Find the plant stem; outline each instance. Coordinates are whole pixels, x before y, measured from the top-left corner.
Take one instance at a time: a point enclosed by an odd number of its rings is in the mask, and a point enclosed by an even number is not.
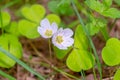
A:
[[[65,72],[61,70],[56,67],[53,66],[52,68],[57,71],[61,73],[62,74],[66,75],[76,80],[80,80],[80,79],[76,77]]]
[[[46,63],[42,64],[46,67],[50,67],[51,66],[51,62],[48,61],[44,56],[45,55],[43,55],[35,48],[34,44],[31,43],[33,42],[27,41],[29,42],[31,46],[38,55],[38,56],[42,57],[45,61]],[[67,73],[62,70],[61,70],[54,66],[51,67],[51,68],[58,72],[60,72],[62,74],[72,78],[76,80],[80,80],[80,79],[72,75]],[[47,62],[49,64],[46,64]],[[34,63],[35,63],[35,62],[34,61]]]
[[[97,54],[97,52],[91,38],[89,35],[89,33],[85,26],[85,25],[80,15],[79,14],[79,13],[75,5],[73,0],[71,0],[72,5],[75,12],[81,24],[83,29],[86,34],[86,36],[87,36],[90,43],[91,48],[92,47],[94,54],[96,58],[98,70],[100,74],[100,80],[102,80],[102,73],[101,64],[99,58]]]
[[[49,48],[50,60],[52,64],[52,56],[51,45],[51,40],[49,38]]]
[[[117,21],[119,19],[116,18],[112,24],[111,23],[110,30],[111,30]]]
[[[108,33],[106,25],[105,27],[101,28],[100,30],[106,42],[110,37]]]
[[[51,39],[49,39],[49,51],[51,64],[50,65],[50,72],[52,73],[53,72],[52,67],[52,53],[51,48],[52,50],[51,45]],[[52,80],[52,76],[51,74],[51,79],[49,80]]]
[[[36,48],[33,43],[29,40],[28,41],[30,45],[33,49],[37,55],[38,56],[42,58],[43,58],[43,60],[49,64],[51,64],[51,62],[47,59],[44,57],[45,56],[41,54]]]
[[[87,80],[85,78],[85,74],[83,70],[81,72],[82,80]]]
[[[4,76],[4,77],[9,79],[10,80],[17,80],[15,78],[11,76],[0,70],[0,75]]]
[[[95,69],[96,68],[93,68],[94,80],[97,80]]]
[[[4,34],[3,23],[2,15],[1,8],[0,9],[0,20],[1,26],[0,26],[2,29],[2,34]]]
[[[55,66],[50,67],[57,72],[61,73],[63,76],[67,76],[76,80],[82,80],[80,79],[75,76],[68,73],[63,70],[60,69]],[[29,62],[34,65],[39,64],[40,64],[45,67],[49,68],[50,66],[50,64],[48,63],[40,62],[42,63],[36,62]]]
[[[0,47],[0,52],[1,52],[10,58],[15,61],[20,65],[30,72],[37,76],[39,78],[41,79],[39,80],[47,80],[45,78],[35,71],[26,64],[17,58],[13,55],[7,51]]]

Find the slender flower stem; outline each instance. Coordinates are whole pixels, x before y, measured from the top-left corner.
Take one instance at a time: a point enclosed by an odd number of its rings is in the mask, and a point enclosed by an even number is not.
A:
[[[51,39],[49,39],[49,51],[50,57],[50,61],[52,61],[52,56],[51,45]]]
[[[72,5],[75,12],[81,24],[83,29],[86,34],[86,36],[87,36],[90,43],[91,48],[92,47],[94,54],[96,58],[98,70],[100,74],[100,80],[102,80],[102,73],[101,64],[99,58],[97,54],[97,52],[91,38],[89,35],[89,33],[85,26],[85,25],[80,15],[79,14],[79,13],[75,5],[73,0],[71,0]]]
[[[45,61],[47,63],[42,63],[42,65],[46,67],[50,67],[51,66],[51,62],[46,59],[47,58],[43,56],[45,55],[43,55],[35,48],[34,44],[31,43],[33,42],[27,41],[29,42],[31,46],[38,55],[38,56],[42,57]],[[75,76],[63,71],[63,70],[60,69],[54,66],[51,67],[51,68],[56,71],[62,73],[60,74],[65,75],[72,78],[76,80],[82,80],[80,79]],[[40,64],[35,62],[33,63],[31,64]]]
[[[50,65],[50,71],[52,74],[53,69],[52,71],[52,53],[51,49],[52,51],[51,44],[51,39],[49,39],[49,51],[51,64]],[[52,76],[54,75],[51,75],[51,79],[49,80],[52,80]]]
[[[28,41],[30,45],[33,49],[37,55],[38,56],[42,58],[43,60],[49,64],[51,64],[51,62],[47,59],[45,58],[43,54],[42,54],[38,51],[33,43],[29,40]]]

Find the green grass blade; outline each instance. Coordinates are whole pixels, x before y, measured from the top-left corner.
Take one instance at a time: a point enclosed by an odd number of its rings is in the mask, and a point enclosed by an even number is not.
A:
[[[75,12],[81,24],[83,29],[86,34],[86,36],[87,36],[90,43],[91,48],[92,47],[94,54],[96,58],[98,70],[100,74],[100,80],[102,80],[102,73],[101,64],[99,58],[97,54],[97,52],[94,45],[92,40],[90,36],[89,37],[89,33],[85,26],[85,25],[76,7],[74,3],[74,0],[71,0],[72,5]]]
[[[11,76],[0,70],[0,75],[4,77],[9,79],[10,80],[17,80],[15,78]]]
[[[13,55],[7,51],[0,47],[0,51],[15,61],[20,65],[30,72],[35,75],[39,78],[41,79],[39,80],[45,80],[45,78],[35,71],[26,64],[17,58]]]
[[[8,3],[1,7],[1,9],[4,9],[13,5],[19,2],[21,0],[15,0],[13,1]]]

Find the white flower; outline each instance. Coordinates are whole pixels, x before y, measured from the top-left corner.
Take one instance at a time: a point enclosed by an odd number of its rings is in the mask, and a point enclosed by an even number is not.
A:
[[[52,42],[54,45],[55,46],[59,48],[60,49],[66,49],[71,46],[72,46],[73,42],[74,44],[74,40],[75,39],[71,38],[73,34],[73,31],[72,30],[68,28],[63,30],[61,27],[57,32],[53,35]]]
[[[50,38],[54,35],[53,34],[57,32],[58,27],[56,23],[54,21],[50,26],[50,23],[46,17],[45,19],[44,19],[40,22],[40,26],[38,27],[38,31],[43,38]]]

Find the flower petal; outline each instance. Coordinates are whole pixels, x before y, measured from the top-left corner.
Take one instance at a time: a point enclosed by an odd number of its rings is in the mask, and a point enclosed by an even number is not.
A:
[[[67,49],[67,47],[61,44],[57,44],[57,42],[54,46],[58,47],[60,49]]]
[[[43,38],[47,38],[49,37],[45,36],[44,31],[45,33],[45,29],[42,27],[38,27],[38,29],[37,29],[40,34]]]
[[[42,28],[43,27],[46,28],[50,28],[50,23],[47,18],[46,18],[42,20],[40,24]]]
[[[69,49],[68,48],[62,45],[58,45],[60,46],[56,46],[60,49],[64,49],[63,50]]]
[[[56,35],[62,35],[63,37],[62,31],[63,33],[63,28],[61,28],[57,31]]]
[[[58,29],[58,28],[57,24],[53,22],[51,25],[51,27],[54,33],[56,33]]]
[[[67,37],[71,37],[73,35],[73,31],[70,29],[68,28],[63,30],[63,35]]]
[[[65,49],[63,50],[68,49],[68,47],[72,46],[74,42],[74,39],[70,37],[73,35],[73,31],[71,29],[67,29],[69,28],[63,30],[63,28],[61,28],[53,35],[52,42],[54,45],[55,46],[59,48],[60,49]],[[56,40],[57,35],[58,36],[62,36],[63,38],[63,42],[62,43],[58,43]]]
[[[58,31],[58,33],[61,33],[63,30],[63,28],[60,28]]]
[[[69,47],[73,45],[74,41],[74,39],[72,38],[69,38],[65,39],[63,43],[62,43],[65,47]]]
[[[41,34],[39,35],[42,35],[44,31],[42,30],[45,30],[41,27],[38,27],[37,31]]]

